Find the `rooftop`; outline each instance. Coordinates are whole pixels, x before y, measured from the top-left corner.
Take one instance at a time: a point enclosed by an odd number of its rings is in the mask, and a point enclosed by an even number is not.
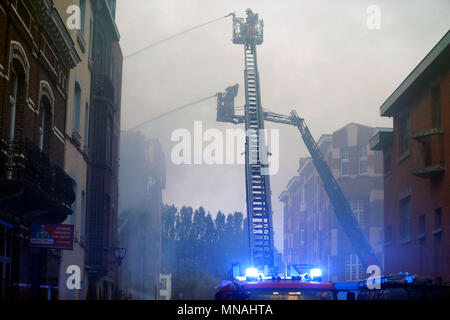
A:
[[[443,37],[435,46],[406,78],[400,85],[382,105],[380,108],[380,115],[386,117],[392,117],[395,111],[408,95],[415,86],[420,83],[426,73],[441,62],[448,63],[450,54],[449,46],[450,40],[450,30]]]

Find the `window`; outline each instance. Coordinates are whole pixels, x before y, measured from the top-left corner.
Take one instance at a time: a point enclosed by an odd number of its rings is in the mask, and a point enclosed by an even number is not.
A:
[[[89,48],[88,48],[90,64],[92,62],[93,56],[92,58],[93,52],[93,23],[92,19],[90,19],[89,28]]]
[[[355,254],[348,254],[345,258],[345,280],[348,281],[355,281],[365,279],[365,271],[357,255]]]
[[[161,290],[167,290],[167,280],[166,278],[162,278],[161,280],[160,287]]]
[[[81,32],[84,36],[85,30],[86,6],[86,0],[80,0],[79,7],[80,5],[80,24]]]
[[[341,166],[340,170],[341,174],[341,176],[348,176],[350,173],[349,151],[349,149],[348,147],[344,147],[340,149]]]
[[[367,159],[360,159],[359,164],[359,173],[362,174],[366,174],[367,172]]]
[[[350,203],[351,209],[357,221],[361,228],[364,228],[366,223],[365,222],[366,209],[365,208],[365,203],[364,199],[350,199]]]
[[[50,139],[49,134],[51,130],[51,106],[50,102],[46,96],[42,96],[41,99],[40,117],[39,138],[39,148],[42,150],[49,151],[50,142],[49,139]]]
[[[85,112],[84,131],[84,147],[86,151],[88,147],[89,133],[89,115],[90,109],[89,111],[89,106],[88,102],[86,102],[85,108]]]
[[[425,214],[423,214],[419,216],[419,229],[418,231],[419,235],[425,234],[426,232],[426,221]]]
[[[401,228],[400,230],[401,240],[406,240],[410,239],[411,229],[411,205],[410,203],[411,197],[409,196],[400,201],[401,219]]]
[[[75,226],[76,224],[77,202],[78,204],[77,197],[77,183],[76,179],[72,176],[71,176],[74,181],[73,186],[73,190],[76,197],[76,200],[72,203],[71,208],[72,213],[69,217],[68,223]]]
[[[10,130],[9,137],[10,139],[14,139],[15,133],[15,123],[17,104],[18,91],[19,81],[19,77],[13,66],[11,64],[11,75],[10,86],[11,84],[10,91]]]
[[[435,229],[437,230],[442,228],[442,208],[439,208],[435,210]]]
[[[409,135],[410,127],[409,118],[409,114],[406,114],[401,117],[399,121],[399,146],[400,156],[403,156],[409,152]]]
[[[25,53],[22,47],[18,43],[11,41],[11,54],[13,54],[12,60],[9,66],[10,73],[9,82],[9,107],[5,110],[7,113],[5,118],[7,119],[6,123],[10,127],[6,127],[4,131],[8,134],[8,139],[15,139],[17,134],[22,139],[23,130],[18,131],[17,125],[22,129],[24,125],[22,120],[20,123],[16,123],[18,119],[24,119],[24,108],[26,105],[27,91],[29,71],[29,64]],[[18,56],[17,58],[13,57]]]
[[[358,147],[358,149],[359,157],[367,157],[368,153],[367,152],[367,145],[362,145]]]
[[[341,159],[349,159],[349,149],[348,147],[344,147],[340,149],[340,153]]]
[[[349,161],[347,161],[341,160],[341,176],[348,176],[350,171],[349,169],[350,165]]]
[[[368,160],[367,155],[368,157],[367,150],[367,145],[363,145],[358,147],[359,163],[359,174],[366,174],[368,170],[367,165],[368,167]]]
[[[80,235],[83,236],[84,236],[85,232],[85,226],[86,208],[86,194],[84,190],[82,191],[81,200],[81,218]]]
[[[440,92],[440,88],[439,84],[438,84],[431,88],[431,98],[433,122],[433,127],[438,128],[442,127],[441,126],[441,111]]]
[[[44,146],[44,141],[45,123],[45,108],[41,108],[43,109],[40,112],[40,118],[39,137],[39,147],[42,151]]]
[[[105,160],[107,164],[110,164],[111,162],[111,149],[112,139],[111,135],[112,135],[111,125],[111,121],[110,117],[107,117],[106,126],[106,140],[105,147],[106,145],[105,156]]]
[[[73,122],[72,120],[73,131],[74,131],[79,134],[80,132],[80,123],[81,119],[80,119],[81,99],[81,88],[78,82],[75,82],[74,98],[73,105]]]

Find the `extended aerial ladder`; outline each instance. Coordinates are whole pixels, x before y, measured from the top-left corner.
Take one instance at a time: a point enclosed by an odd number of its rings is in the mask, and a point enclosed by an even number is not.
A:
[[[267,168],[267,149],[263,132],[264,126],[264,114],[261,106],[260,91],[256,46],[263,43],[263,21],[248,8],[246,19],[233,17],[233,44],[244,44],[245,66],[245,85],[246,99],[245,112],[243,118],[247,134],[245,156],[247,160],[245,168],[246,172],[246,191],[248,227],[249,231],[250,255],[253,266],[267,273],[272,273],[274,260],[273,255],[273,238],[272,215],[271,196],[269,176],[264,172]],[[226,108],[234,102],[234,97],[237,93],[237,88],[230,87],[224,97],[224,107],[222,116],[228,112],[227,120],[232,122],[234,111]],[[219,115],[217,120],[222,121]]]
[[[217,121],[228,122],[235,124],[245,123],[247,133],[245,154],[246,158],[246,168],[247,212],[249,228],[249,236],[252,265],[261,271],[273,268],[273,239],[271,197],[269,176],[263,172],[267,167],[267,149],[263,135],[264,120],[279,123],[291,125],[297,127],[310,154],[316,169],[323,183],[324,188],[333,206],[337,218],[363,265],[380,265],[375,253],[353,214],[350,206],[303,119],[299,117],[296,111],[292,111],[290,117],[265,110],[261,106],[259,78],[257,63],[256,45],[261,44],[263,40],[263,21],[258,19],[258,15],[247,9],[247,19],[233,17],[233,44],[244,44],[245,54],[245,88],[246,104],[244,108],[244,115],[235,115],[234,100],[237,94],[238,85],[227,88],[226,93],[218,93]]]

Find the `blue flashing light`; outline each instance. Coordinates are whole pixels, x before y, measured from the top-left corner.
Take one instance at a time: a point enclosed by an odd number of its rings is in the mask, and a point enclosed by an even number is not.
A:
[[[248,278],[255,278],[255,280],[258,276],[258,270],[255,268],[247,268],[245,275]]]
[[[314,279],[315,278],[320,278],[322,275],[322,270],[318,268],[315,268],[310,270],[310,277]]]
[[[265,279],[266,278],[263,273],[259,272],[256,268],[248,268],[246,271],[245,276],[247,281],[261,281]]]

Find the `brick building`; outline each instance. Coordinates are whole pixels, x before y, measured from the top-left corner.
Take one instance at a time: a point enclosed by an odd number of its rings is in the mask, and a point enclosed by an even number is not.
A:
[[[323,270],[324,279],[328,281],[354,281],[366,278],[366,273],[335,216],[333,208],[323,187],[320,177],[316,171],[311,158],[301,158],[298,175],[292,178],[284,192],[279,196],[284,205],[284,261],[285,265],[296,264],[310,264],[319,267]],[[351,123],[331,134],[322,135],[318,142],[319,147],[346,197],[360,225],[370,242],[380,261],[383,260],[382,234],[383,222],[383,197],[382,156],[381,152],[370,151],[368,147],[369,138],[379,129]]]
[[[424,276],[430,275],[437,283],[450,283],[450,174],[448,170],[450,159],[450,68],[450,31],[439,42],[409,75],[380,108],[381,117],[393,117],[394,129],[392,133],[380,132],[371,139],[371,149],[382,150],[384,155],[384,182],[385,202],[384,206],[385,242],[385,273],[411,272]]]
[[[73,42],[52,2],[48,0],[19,1],[15,0],[1,0],[0,8],[0,150],[0,298],[35,298],[39,296],[50,299],[57,298],[58,278],[61,251],[56,250],[29,248],[29,229],[31,224],[55,224],[63,222],[72,212],[70,207],[76,198],[72,188],[74,181],[64,172],[65,128],[68,72],[80,61]]]
[[[123,58],[119,42],[119,34],[115,21],[115,1],[111,0],[91,1],[93,15],[92,68],[89,125],[89,138],[87,188],[86,237],[87,241],[86,254],[86,268],[88,272],[88,299],[111,299],[115,297],[118,287],[118,267],[115,257],[115,252],[119,245],[117,237],[119,149],[122,75],[122,64]]]

